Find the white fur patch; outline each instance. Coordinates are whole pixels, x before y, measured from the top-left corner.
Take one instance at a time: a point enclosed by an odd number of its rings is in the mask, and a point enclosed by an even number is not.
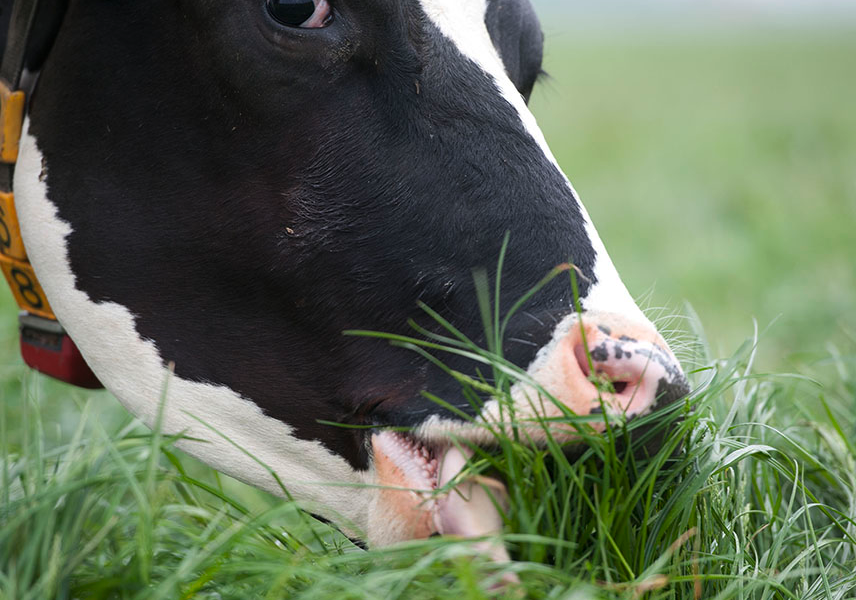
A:
[[[278,495],[283,494],[270,472],[246,454],[251,454],[278,474],[292,496],[317,513],[341,523],[346,520],[360,530],[365,530],[373,490],[359,487],[372,480],[374,474],[357,472],[341,457],[325,449],[320,442],[297,439],[287,424],[264,415],[258,406],[226,387],[193,382],[170,375],[154,343],[140,338],[135,327],[135,317],[123,306],[112,302],[96,303],[75,286],[75,276],[69,264],[66,239],[72,230],[70,224],[60,219],[40,174],[43,170],[42,155],[29,131],[27,121],[15,175],[16,205],[28,254],[53,309],[98,377],[128,410],[150,427],[155,423],[165,384],[169,379],[163,426],[166,434],[182,433],[206,442],[180,441],[181,448],[220,471]],[[234,445],[213,432],[212,428],[229,438]]]
[[[535,118],[507,74],[500,57],[493,44],[485,23],[487,5],[486,0],[420,0],[425,13],[447,38],[454,43],[461,53],[472,61],[493,78],[502,96],[517,112],[525,128],[541,148],[547,158],[562,172]],[[586,232],[596,253],[594,272],[597,282],[581,302],[586,310],[619,314],[647,324],[647,319],[632,298],[620,278],[587,212],[570,182],[565,178],[585,220]]]

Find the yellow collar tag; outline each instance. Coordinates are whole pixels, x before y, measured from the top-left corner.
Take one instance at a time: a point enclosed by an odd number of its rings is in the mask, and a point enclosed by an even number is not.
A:
[[[11,190],[1,190],[0,195],[0,267],[20,309],[45,318],[57,320],[28,260],[18,222],[14,201],[14,195]],[[25,106],[25,96],[23,91],[11,91],[4,81],[0,80],[0,162],[12,165],[17,160]]]

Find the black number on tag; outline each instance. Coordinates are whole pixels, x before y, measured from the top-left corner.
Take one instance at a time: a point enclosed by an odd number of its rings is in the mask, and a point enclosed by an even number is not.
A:
[[[12,268],[11,273],[12,277],[17,285],[22,298],[34,309],[39,309],[43,308],[44,304],[41,297],[34,287],[34,284],[27,273],[16,268]]]
[[[12,238],[11,237],[11,233],[5,221],[5,212],[2,206],[0,204],[0,244],[7,249],[11,247]]]

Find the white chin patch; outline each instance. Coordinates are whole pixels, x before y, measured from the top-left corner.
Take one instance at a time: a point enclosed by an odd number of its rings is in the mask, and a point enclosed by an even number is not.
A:
[[[54,311],[98,377],[126,408],[150,427],[156,422],[159,404],[167,389],[163,426],[164,432],[205,440],[201,442],[183,440],[178,445],[184,450],[220,471],[275,494],[282,495],[280,488],[263,464],[277,473],[292,495],[313,511],[340,523],[347,522],[363,531],[371,493],[360,487],[367,482],[368,474],[355,471],[343,458],[329,451],[319,442],[302,440],[293,435],[291,427],[281,421],[265,416],[257,405],[226,387],[189,381],[170,375],[154,343],[138,336],[134,316],[126,307],[112,302],[95,303],[82,291],[77,289],[69,261],[66,240],[73,228],[59,217],[56,207],[49,199],[44,173],[50,174],[35,139],[29,134],[26,121],[15,176],[16,203],[22,231],[30,259]]]

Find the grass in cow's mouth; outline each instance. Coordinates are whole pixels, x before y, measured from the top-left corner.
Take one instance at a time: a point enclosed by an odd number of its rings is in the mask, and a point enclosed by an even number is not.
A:
[[[474,447],[472,472],[500,472],[508,480],[513,509],[506,514],[506,542],[516,562],[500,566],[478,558],[470,543],[439,537],[363,552],[330,526],[307,517],[294,506],[231,482],[173,450],[174,439],[150,433],[127,421],[106,430],[91,414],[105,412],[105,398],[79,399],[78,429],[69,436],[58,436],[50,411],[58,399],[45,396],[52,386],[29,375],[20,402],[4,403],[0,421],[0,598],[482,598],[497,593],[520,598],[521,590],[489,591],[509,571],[521,578],[522,595],[532,598],[718,598],[848,598],[856,595],[856,454],[852,414],[856,395],[856,355],[832,354],[811,374],[827,382],[823,389],[805,377],[752,374],[753,340],[730,357],[691,373],[695,390],[688,401],[583,439],[574,456],[556,442],[537,448],[512,438],[501,438],[495,450]]]

